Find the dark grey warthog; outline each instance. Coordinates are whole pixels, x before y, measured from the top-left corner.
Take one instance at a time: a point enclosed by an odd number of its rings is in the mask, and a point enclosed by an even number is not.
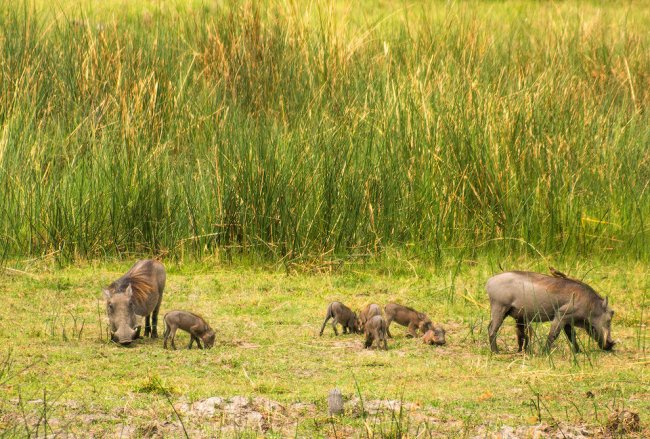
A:
[[[325,327],[329,319],[333,318],[332,325],[335,335],[338,336],[338,332],[336,326],[339,322],[343,327],[343,334],[349,333],[358,332],[358,320],[356,314],[349,308],[340,302],[333,302],[328,305],[326,317],[322,325],[319,336],[322,336]]]
[[[175,337],[177,329],[183,330],[189,333],[191,337],[188,349],[190,349],[195,341],[199,349],[202,349],[201,340],[203,341],[206,348],[210,348],[214,345],[215,337],[215,333],[205,320],[200,316],[196,314],[184,311],[169,311],[164,317],[166,328],[164,335],[164,340],[163,347],[167,349],[167,341],[171,336],[171,347],[176,350],[175,341]]]
[[[486,287],[491,306],[491,320],[488,330],[491,349],[496,353],[498,349],[496,342],[497,333],[506,316],[511,316],[516,320],[518,345],[519,351],[528,346],[531,322],[542,322],[551,321],[551,327],[546,346],[548,350],[562,329],[571,342],[574,350],[579,351],[575,330],[575,326],[583,328],[595,339],[602,350],[611,350],[615,344],[611,338],[611,322],[614,312],[609,308],[607,299],[602,299],[588,284],[565,277],[562,273],[556,272],[553,277],[537,273],[513,271],[499,274],[492,277],[487,281]]]
[[[393,303],[389,303],[385,307],[388,337],[392,338],[389,328],[393,321],[403,326],[408,326],[408,332],[406,336],[417,337],[417,330],[420,330],[422,334],[433,328],[432,323],[428,316],[426,314],[418,312],[411,308]]]
[[[435,345],[446,345],[446,339],[445,337],[446,333],[442,326],[438,325],[434,325],[432,329],[428,330],[424,335],[422,339],[424,344]]]
[[[375,339],[377,342],[377,348],[387,350],[387,325],[385,319],[380,315],[375,315],[368,320],[364,327],[365,341],[364,348],[370,348]]]
[[[128,345],[134,340],[139,338],[140,328],[137,324],[137,316],[145,317],[145,336],[157,337],[157,320],[165,286],[166,276],[164,267],[160,262],[153,260],[143,260],[135,263],[127,273],[112,283],[103,291],[106,302],[106,307],[111,329],[111,339],[123,345]]]
[[[358,326],[359,332],[363,331],[366,323],[369,319],[375,316],[381,316],[382,312],[380,306],[376,304],[369,304],[360,312],[358,322]]]

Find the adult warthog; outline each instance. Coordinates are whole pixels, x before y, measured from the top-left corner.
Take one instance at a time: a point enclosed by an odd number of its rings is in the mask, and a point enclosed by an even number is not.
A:
[[[143,260],[135,263],[128,272],[107,287],[103,291],[106,302],[106,307],[111,329],[111,339],[122,345],[128,345],[140,336],[140,328],[137,317],[145,317],[145,336],[157,337],[157,324],[159,311],[162,300],[166,277],[164,266],[160,262],[153,260]]]
[[[587,284],[567,277],[562,273],[552,270],[554,276],[530,272],[514,271],[501,273],[490,278],[486,285],[491,307],[491,320],[488,330],[491,349],[494,353],[498,351],[496,340],[497,333],[506,316],[512,316],[516,321],[517,335],[519,351],[528,347],[531,322],[542,322],[551,321],[551,327],[547,340],[546,347],[547,351],[563,329],[577,353],[579,349],[574,327],[584,328],[603,350],[611,350],[615,344],[611,337],[611,322],[614,312],[609,308],[607,298],[603,299]]]

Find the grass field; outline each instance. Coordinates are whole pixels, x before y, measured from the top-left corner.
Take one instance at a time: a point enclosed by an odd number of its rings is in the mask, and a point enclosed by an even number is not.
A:
[[[650,436],[648,329],[650,237],[650,9],[648,2],[428,1],[156,0],[0,1],[0,437],[26,437],[69,432],[78,436],[224,436],[374,437],[483,436],[513,428],[518,437],[536,434],[529,427],[555,437],[577,437],[580,429],[607,436],[610,416],[627,409],[641,416],[640,438]],[[573,355],[563,337],[549,356],[539,351],[548,326],[538,326],[533,355],[516,354],[512,321],[501,332],[502,355],[490,354],[485,335],[489,312],[483,284],[502,268],[547,271],[549,264],[588,282],[609,299],[616,313],[612,333],[621,341],[613,353],[602,353],[581,333],[584,353]],[[217,328],[217,345],[210,351],[163,351],[161,341],[142,340],[129,349],[107,342],[101,290],[141,257],[162,257],[170,275],[162,312],[177,308],[199,311]],[[337,298],[357,309],[369,302],[399,301],[422,310],[447,328],[448,345],[434,348],[406,338],[397,327],[387,353],[362,349],[361,336],[317,336],[328,303]],[[349,402],[344,416],[330,419],[326,412],[327,391],[338,386]],[[376,406],[402,400],[402,412]],[[216,411],[205,400],[210,397],[226,398]]]
[[[425,436],[474,436],[485,430],[492,433],[506,426],[519,427],[544,423],[557,433],[556,422],[569,438],[569,426],[582,426],[590,431],[606,426],[610,413],[622,407],[640,414],[644,430],[637,437],[647,436],[650,410],[647,265],[561,267],[581,277],[588,270],[587,279],[600,293],[607,294],[616,313],[612,331],[619,343],[613,353],[600,352],[583,332],[579,336],[585,352],[574,356],[563,336],[549,357],[539,352],[548,327],[537,326],[534,355],[517,355],[513,321],[506,323],[500,337],[503,354],[490,355],[485,333],[489,315],[483,283],[497,268],[488,260],[438,270],[402,263],[344,267],[331,274],[290,273],[274,268],[211,267],[207,265],[169,266],[168,286],[162,310],[189,309],[202,312],[217,330],[217,344],[210,351],[163,351],[162,341],[145,340],[128,349],[106,342],[101,288],[128,268],[128,264],[102,264],[50,270],[42,263],[28,274],[1,275],[0,289],[5,317],[0,322],[1,354],[12,361],[0,374],[2,427],[8,436],[25,436],[28,427],[33,434],[40,418],[40,434],[44,434],[42,393],[47,390],[47,415],[52,433],[63,430],[76,433],[184,436],[171,405],[176,404],[191,437],[219,434],[227,421],[219,417],[180,412],[182,405],[214,397],[264,397],[288,407],[286,412],[268,414],[267,436],[350,436],[401,437],[397,430],[429,429]],[[370,302],[399,301],[423,310],[447,329],[448,345],[434,348],[405,337],[404,328],[394,327],[388,352],[362,349],[362,335],[334,336],[329,325],[322,337],[317,337],[328,301],[339,299],[356,308]],[[339,387],[348,400],[359,394],[372,405],[377,400],[402,400],[411,404],[399,424],[387,414],[377,419],[352,410],[331,422],[326,415],[326,395],[333,387]],[[228,434],[255,436],[255,423],[248,430],[242,426]],[[542,270],[544,266],[520,260],[517,267]],[[305,413],[288,409],[298,402],[306,404]]]

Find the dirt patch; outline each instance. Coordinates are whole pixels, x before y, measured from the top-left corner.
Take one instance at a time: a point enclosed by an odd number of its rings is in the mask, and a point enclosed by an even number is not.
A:
[[[614,434],[627,434],[640,431],[641,430],[639,414],[628,410],[617,410],[609,415],[608,419],[607,428],[608,431]]]
[[[249,398],[242,396],[237,396],[226,398],[216,396],[191,403],[179,403],[174,406],[178,411],[192,420],[209,420],[217,424],[219,429],[223,432],[230,432],[248,430],[264,433],[270,429],[282,431],[289,426],[293,427],[297,419],[304,417],[314,417],[317,411],[314,404],[300,402],[289,404],[282,404],[276,401],[262,397]]]

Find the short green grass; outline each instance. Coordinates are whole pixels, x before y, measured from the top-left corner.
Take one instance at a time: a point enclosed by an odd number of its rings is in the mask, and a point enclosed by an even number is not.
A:
[[[473,434],[482,425],[493,431],[502,425],[519,426],[537,422],[537,393],[542,421],[601,426],[613,409],[624,407],[640,413],[647,434],[650,403],[647,315],[648,295],[647,264],[631,264],[560,267],[577,276],[582,276],[609,299],[616,312],[612,335],[620,341],[614,353],[598,352],[583,332],[579,335],[586,352],[573,357],[564,338],[560,338],[551,356],[516,354],[512,321],[507,323],[499,336],[504,353],[492,356],[486,344],[486,326],[489,318],[484,281],[498,269],[488,259],[435,269],[415,263],[346,265],[331,273],[287,272],[282,265],[250,268],[211,264],[181,265],[168,264],[168,284],[161,312],[182,308],[202,313],[217,330],[217,343],[212,351],[162,350],[162,340],[141,340],[133,348],[121,348],[99,337],[106,324],[100,289],[127,269],[127,263],[86,264],[61,270],[40,262],[28,269],[0,274],[3,317],[0,321],[0,355],[12,360],[1,376],[0,425],[6,434],[22,436],[42,413],[42,399],[44,391],[52,403],[47,404],[51,427],[79,433],[112,434],[125,423],[143,435],[150,423],[176,419],[165,393],[174,404],[216,396],[264,396],[282,403],[311,402],[319,407],[316,415],[288,420],[288,429],[275,431],[279,435],[322,436],[332,436],[334,430],[361,436],[368,434],[361,417],[350,413],[331,424],[326,415],[326,394],[336,386],[349,398],[360,392],[365,399],[399,399],[435,409],[440,423],[431,430],[443,434]],[[317,336],[329,300],[341,300],[356,309],[369,302],[401,301],[422,310],[447,328],[448,346],[431,348],[404,336],[404,328],[394,326],[388,352],[363,349],[361,335],[334,336],[329,325],[322,337]],[[185,421],[189,432],[214,432],[216,422]],[[545,269],[539,264],[524,260],[517,262],[518,268]],[[537,327],[537,338],[545,338],[546,325]],[[93,414],[108,414],[108,418],[88,421]],[[180,428],[173,428],[170,434],[182,436]],[[179,347],[189,339],[179,336]]]

